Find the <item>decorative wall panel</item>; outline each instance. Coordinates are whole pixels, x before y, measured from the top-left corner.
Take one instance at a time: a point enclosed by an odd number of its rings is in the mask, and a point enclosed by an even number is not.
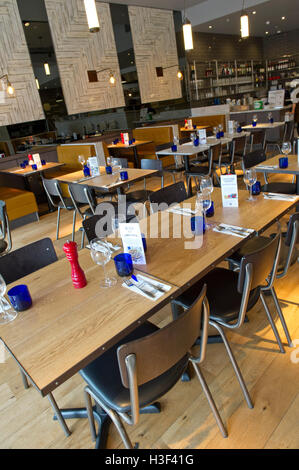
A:
[[[44,119],[44,114],[36,84],[33,70],[17,5],[16,0],[1,0],[0,5],[0,76],[7,74],[11,83],[15,89],[15,96],[8,98],[6,92],[6,86],[0,84],[0,126],[10,125],[19,123]]]
[[[170,67],[178,64],[178,59],[173,16],[173,11],[131,6],[129,6],[129,14],[134,47],[135,58],[137,70],[142,103],[175,99],[181,98],[182,94],[181,83],[176,76],[178,69],[175,67],[170,68],[163,71],[163,77],[157,77],[156,71],[156,67]]]
[[[83,0],[45,0],[61,81],[68,114],[74,114],[125,106],[117,54],[109,6],[109,4],[96,2],[100,25],[100,32],[90,34],[88,26]],[[109,70],[98,74],[98,82],[89,83],[87,70],[99,70],[109,68]],[[110,68],[116,79],[116,84],[112,87],[109,82],[109,74]]]

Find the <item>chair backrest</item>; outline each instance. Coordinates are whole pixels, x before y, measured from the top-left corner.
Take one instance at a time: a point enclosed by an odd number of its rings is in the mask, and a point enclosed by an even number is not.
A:
[[[186,356],[189,356],[189,352],[199,335],[201,328],[202,309],[204,299],[206,292],[206,286],[204,286],[199,296],[190,308],[176,319],[163,328],[143,338],[132,341],[119,347],[117,351],[118,359],[122,382],[124,387],[130,388],[130,381],[128,375],[126,363],[126,358],[131,355],[135,355],[137,367],[136,368],[137,384],[138,386],[148,382],[160,376],[171,368]]]
[[[291,121],[285,122],[283,136],[282,141],[292,141],[294,136],[294,126],[295,124],[293,120]]]
[[[5,201],[0,200],[0,214],[1,234],[0,233],[1,241],[1,249],[0,256],[1,256],[8,253],[12,248],[12,242],[10,230],[9,221],[7,214],[6,205]],[[7,244],[5,240],[5,239],[7,239]]]
[[[297,212],[291,215],[288,223],[288,227],[285,239],[285,245],[289,247],[292,241],[293,235],[294,230],[297,228],[297,236],[294,241],[295,244],[299,242],[299,212]]]
[[[46,179],[42,176],[42,180],[45,191],[47,196],[51,203],[54,207],[58,204],[53,200],[52,196],[57,197],[59,198],[61,202],[65,205],[63,197],[61,188],[58,181],[54,179]]]
[[[141,162],[141,169],[148,170],[156,170],[161,171],[163,170],[163,166],[162,161],[158,160],[150,159],[142,159]]]
[[[89,242],[96,238],[106,237],[113,233],[112,227],[112,223],[108,224],[109,222],[101,223],[102,219],[107,217],[107,212],[104,212],[102,215],[96,214],[92,216],[85,219],[82,223],[85,233]],[[136,219],[135,215],[126,215],[126,223],[129,223],[131,220]],[[117,203],[108,202],[116,206],[117,208]]]
[[[253,150],[253,145],[260,145],[264,150],[266,143],[266,131],[264,130],[256,130],[258,131],[253,131],[251,132],[250,141],[250,149]]]
[[[245,154],[246,149],[247,135],[239,137],[233,139],[234,145],[234,152],[235,154],[240,156],[240,155],[244,156]]]
[[[243,160],[243,165],[245,169],[247,169],[257,165],[262,162],[266,160],[266,155],[263,149],[259,149],[248,153],[244,155]]]
[[[163,203],[165,204],[165,207],[175,203],[179,203],[187,199],[187,194],[184,182],[181,181],[171,185],[163,188],[150,194],[149,199],[151,206],[151,211],[154,213],[162,209],[157,206]]]
[[[273,271],[275,264],[277,265],[281,240],[280,228],[278,232],[273,238],[269,238],[269,243],[265,246],[244,256],[241,261],[240,270],[238,280],[238,289],[239,293],[243,292],[246,276],[246,271],[248,266],[251,265],[252,272],[251,283],[251,290],[256,289],[254,288],[265,286],[266,280],[270,275],[273,276]]]
[[[80,208],[77,204],[84,204],[89,205],[90,209],[94,212],[96,208],[97,205],[96,198],[94,190],[85,185],[81,185],[76,183],[69,183],[68,186],[69,192],[73,203],[77,211],[81,214]]]
[[[115,161],[115,164],[119,165],[123,168],[128,168],[128,159],[125,158],[113,157],[112,158],[114,163]]]
[[[8,284],[15,281],[57,261],[57,256],[52,242],[50,238],[45,238],[38,241],[11,252],[0,258],[0,271],[6,283]]]

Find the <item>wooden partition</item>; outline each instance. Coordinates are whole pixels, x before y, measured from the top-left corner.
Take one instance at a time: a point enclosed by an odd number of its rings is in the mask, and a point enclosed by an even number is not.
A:
[[[218,126],[218,125],[222,124],[225,133],[226,131],[226,115],[224,114],[222,115],[201,116],[193,117],[191,118],[192,120],[193,125],[197,125],[199,126],[203,125],[207,125],[208,127],[207,131],[212,131],[214,126]],[[186,136],[185,134],[180,132],[180,137],[182,137]]]
[[[133,129],[133,137],[137,140],[151,141],[153,143],[142,146],[138,151],[140,159],[145,158],[151,158],[156,159],[155,149],[157,145],[159,145],[170,142],[173,143],[173,131],[172,127],[144,127],[140,128]],[[169,165],[173,163],[173,157],[163,159],[163,166]]]

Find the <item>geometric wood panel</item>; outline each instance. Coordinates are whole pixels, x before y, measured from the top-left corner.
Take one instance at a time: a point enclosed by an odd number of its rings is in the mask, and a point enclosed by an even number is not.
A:
[[[86,14],[83,0],[45,0],[62,86],[68,114],[73,114],[100,110],[125,106],[122,84],[109,5],[105,3],[96,3],[100,26],[100,31],[96,33],[89,32]],[[89,83],[87,70],[100,70],[106,68],[111,69],[116,79],[115,85],[111,86],[109,82],[109,70],[98,74],[98,82]]]
[[[24,122],[40,120],[45,118],[42,106],[36,84],[28,49],[16,0],[0,0],[0,76],[7,74],[11,83],[15,89],[15,97],[8,97],[6,93],[6,86],[2,87],[0,83],[0,126],[4,126]]]
[[[173,15],[173,11],[133,6],[129,6],[129,13],[134,49],[135,58],[142,103],[182,98],[182,93],[181,84],[177,77],[178,67],[174,67],[163,70],[163,77],[157,77],[156,71],[156,67],[168,67],[178,65],[178,60],[176,40]]]

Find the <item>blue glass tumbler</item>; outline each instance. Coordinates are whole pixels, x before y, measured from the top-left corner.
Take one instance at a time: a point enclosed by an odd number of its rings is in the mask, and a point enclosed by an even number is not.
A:
[[[259,195],[261,191],[261,184],[258,180],[257,182],[253,184],[252,189],[252,195]]]
[[[210,217],[214,216],[214,203],[212,200],[211,205],[208,209],[207,209],[205,213],[206,215],[206,217]]]
[[[20,312],[29,309],[32,305],[32,299],[30,295],[28,287],[25,285],[18,285],[9,290],[7,294],[9,298],[10,302],[12,306],[15,310]]]
[[[124,181],[128,180],[128,172],[126,171],[121,171],[120,174],[120,178],[123,182]]]
[[[131,255],[128,253],[122,253],[114,257],[114,261],[117,273],[120,277],[124,277],[131,276],[133,272],[133,263]]]
[[[202,216],[195,216],[190,219],[191,225],[191,231],[196,235],[201,235],[205,233],[205,218]]]
[[[279,168],[283,169],[288,167],[288,157],[283,157],[279,158]]]

